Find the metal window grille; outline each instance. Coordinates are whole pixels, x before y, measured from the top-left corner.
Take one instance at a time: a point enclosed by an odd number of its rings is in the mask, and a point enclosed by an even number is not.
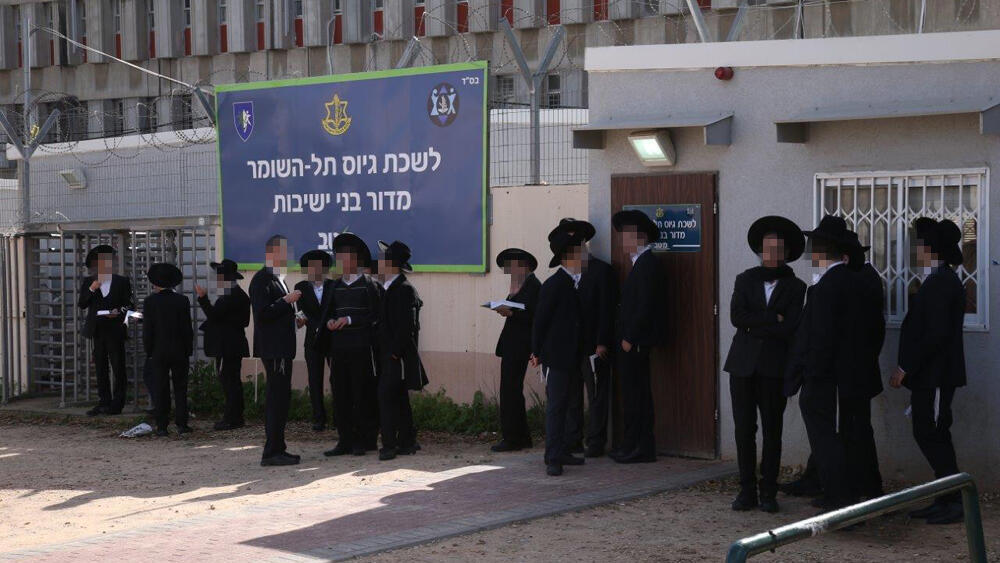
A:
[[[561,100],[560,77],[558,73],[548,74],[546,83],[547,105],[548,108],[557,108],[561,106]]]
[[[113,28],[115,33],[118,34],[121,32],[121,0],[115,0],[112,5],[113,7]]]
[[[260,22],[264,22],[264,0],[256,0],[255,5],[255,17],[256,21]]]
[[[227,0],[219,0],[218,5],[218,24],[222,25],[227,23]]]
[[[988,330],[989,309],[988,255],[988,212],[989,170],[984,168],[890,172],[819,173],[815,177],[815,222],[826,214],[841,216],[857,232],[863,244],[872,246],[870,260],[884,281],[886,289],[886,313],[890,323],[899,324],[905,316],[909,299],[919,287],[923,274],[914,264],[911,247],[913,220],[925,216],[936,220],[949,219],[962,229],[963,235],[961,245],[964,261],[957,271],[966,289],[965,328],[973,330]]]
[[[184,0],[184,8],[183,8],[185,19],[185,27],[190,29],[191,23],[191,0]]]
[[[147,7],[147,15],[148,31],[155,31],[155,2],[148,2]]]

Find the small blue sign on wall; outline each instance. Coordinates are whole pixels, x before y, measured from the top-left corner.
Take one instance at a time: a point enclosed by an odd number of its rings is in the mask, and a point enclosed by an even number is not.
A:
[[[701,250],[701,204],[664,204],[660,205],[627,205],[623,209],[637,209],[642,211],[654,221],[660,227],[660,239],[654,243],[653,250],[659,252],[697,252]]]

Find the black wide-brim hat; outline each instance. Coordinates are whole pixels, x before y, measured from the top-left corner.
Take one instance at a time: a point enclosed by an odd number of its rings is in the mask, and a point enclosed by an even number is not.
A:
[[[778,216],[766,216],[758,219],[750,226],[747,235],[748,244],[755,254],[761,254],[763,249],[763,240],[769,233],[774,233],[784,241],[786,254],[785,262],[793,262],[800,258],[805,248],[805,238],[801,230],[796,223],[784,217]]]
[[[359,260],[362,266],[370,266],[372,259],[371,251],[368,246],[360,237],[353,233],[346,232],[338,235],[334,238],[333,244],[334,252],[340,252],[345,249],[350,250],[354,250],[359,256]]]
[[[530,253],[520,248],[507,248],[499,253],[496,258],[496,263],[498,267],[503,268],[510,260],[520,260],[528,262],[529,268],[532,272],[536,270],[538,263],[537,259]]]
[[[639,231],[643,231],[647,236],[647,243],[653,243],[660,239],[660,232],[659,228],[653,220],[643,212],[637,209],[629,209],[617,212],[612,217],[612,224],[616,231],[621,232],[625,227],[630,226],[634,227]]]
[[[147,276],[151,284],[161,288],[171,288],[180,284],[183,280],[183,274],[175,265],[167,263],[156,263],[151,266],[147,272]]]
[[[837,249],[846,253],[852,251],[852,239],[845,220],[841,217],[826,215],[822,219],[816,229],[809,231],[803,231],[803,234],[813,240],[823,240],[832,243]]]
[[[300,267],[304,269],[308,267],[309,263],[313,261],[321,261],[324,268],[330,268],[333,263],[333,259],[328,252],[322,250],[315,249],[305,252],[300,258]]]
[[[548,234],[548,241],[552,242],[554,236],[559,232],[567,232],[581,235],[584,241],[589,241],[596,235],[596,228],[588,221],[571,218],[563,218],[555,228]]]
[[[936,221],[927,217],[922,217],[915,220],[913,224],[917,238],[924,242],[942,260],[951,265],[958,265],[963,263],[963,256],[959,247],[962,237],[961,229],[953,222],[949,220]]]
[[[865,254],[870,250],[871,246],[861,244],[859,237],[855,231],[848,231],[848,238],[850,239],[850,243],[848,251],[849,260],[848,265],[853,268],[857,269],[864,265],[865,261]]]
[[[99,255],[104,254],[116,255],[116,251],[110,245],[102,244],[90,249],[85,258],[85,263],[87,267],[92,267],[94,261],[96,261]]]
[[[228,259],[224,259],[220,262],[210,262],[210,266],[218,275],[222,275],[224,280],[231,281],[240,280],[244,277],[239,273],[237,264],[235,261]]]
[[[563,254],[570,248],[576,246],[580,246],[586,241],[579,233],[571,235],[567,232],[557,233],[550,243],[550,248],[553,254],[549,264],[550,269],[556,267],[560,264]]]
[[[412,267],[409,263],[412,254],[408,246],[400,241],[394,241],[390,244],[380,240],[377,242],[379,249],[383,252],[385,259],[391,262],[394,266],[398,267],[405,272],[412,272]]]

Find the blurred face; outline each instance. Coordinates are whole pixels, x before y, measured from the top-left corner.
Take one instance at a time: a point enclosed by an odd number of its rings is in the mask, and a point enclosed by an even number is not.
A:
[[[624,249],[627,254],[633,254],[640,248],[646,245],[646,236],[635,227],[630,225],[623,228],[621,233],[622,237],[622,244]]]
[[[392,261],[386,258],[384,252],[380,254],[377,266],[379,274],[385,279],[393,276],[399,274],[400,268],[394,266]]]
[[[287,266],[288,254],[289,251],[287,241],[281,240],[276,244],[267,248],[265,254],[265,262],[267,266],[274,268],[284,268]]]
[[[233,282],[229,281],[225,279],[224,275],[220,274],[216,274],[214,282],[214,286],[220,293],[228,290]]]
[[[582,271],[583,261],[582,255],[583,253],[582,246],[578,245],[569,248],[565,251],[562,257],[561,262],[564,267],[572,272],[576,273]]]
[[[95,263],[97,270],[98,277],[106,277],[111,275],[113,271],[113,254],[99,254]]]
[[[526,277],[530,272],[530,266],[527,260],[513,259],[506,262],[503,269],[505,273],[510,275],[513,277]]]
[[[774,233],[769,233],[763,238],[762,253],[762,265],[769,268],[774,268],[779,266],[785,262],[786,253],[785,251],[784,240]]]
[[[344,249],[336,253],[336,259],[338,263],[341,266],[343,274],[354,274],[358,273],[359,263],[359,259],[357,253],[352,249]]]
[[[938,260],[938,256],[932,251],[930,246],[921,241],[918,240],[915,250],[915,259],[918,267],[924,268],[932,266],[935,261]]]
[[[327,268],[321,260],[312,260],[307,263],[307,268],[306,272],[308,280],[314,282],[321,281],[325,276],[327,272]]]

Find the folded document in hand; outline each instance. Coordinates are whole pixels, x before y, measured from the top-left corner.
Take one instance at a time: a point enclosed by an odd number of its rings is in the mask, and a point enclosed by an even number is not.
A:
[[[507,307],[513,309],[525,310],[525,305],[520,303],[515,302],[506,300],[501,300],[497,301],[488,301],[481,306],[490,309],[495,310],[501,307]]]

